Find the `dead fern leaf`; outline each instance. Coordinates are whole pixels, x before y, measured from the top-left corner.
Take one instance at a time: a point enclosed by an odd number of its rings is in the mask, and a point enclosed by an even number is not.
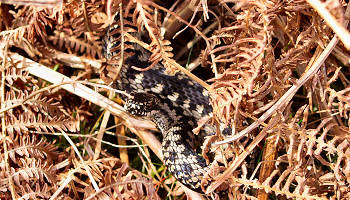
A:
[[[75,37],[66,35],[64,32],[60,32],[56,31],[54,33],[55,35],[48,38],[53,44],[58,46],[59,49],[65,48],[70,52],[78,54],[85,54],[89,57],[96,58],[100,58],[101,56],[101,51],[102,49],[100,44],[95,42],[90,44]]]
[[[86,199],[99,199],[103,198],[112,199],[118,198],[119,199],[160,199],[155,192],[152,182],[144,177],[138,172],[133,170],[131,171],[127,170],[127,164],[122,164],[119,169],[113,171],[107,170],[110,172],[106,174],[109,176],[100,181],[106,182],[106,185],[98,191],[96,192],[92,190],[91,186],[87,187]]]
[[[43,117],[41,114],[36,115],[32,113],[27,112],[17,117],[13,115],[9,115],[6,119],[7,126],[6,130],[12,137],[15,132],[18,134],[28,133],[31,128],[35,129],[37,131],[42,132],[40,131],[47,132],[50,130],[52,133],[56,130],[61,131],[65,131],[76,132],[79,128],[79,121],[78,121],[64,117],[60,117],[54,116],[53,118],[46,116]]]

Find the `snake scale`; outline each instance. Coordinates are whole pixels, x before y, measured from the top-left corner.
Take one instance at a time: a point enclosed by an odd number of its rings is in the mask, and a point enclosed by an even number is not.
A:
[[[127,99],[125,107],[130,114],[138,116],[145,116],[151,119],[156,125],[163,135],[162,146],[163,159],[165,164],[170,172],[176,179],[189,188],[198,192],[202,192],[201,186],[201,180],[204,174],[208,169],[205,159],[197,153],[193,148],[193,135],[192,131],[197,125],[197,121],[203,117],[211,114],[212,108],[209,103],[208,92],[199,84],[189,78],[181,72],[171,75],[165,74],[165,69],[160,62],[152,68],[146,71],[138,71],[132,67],[145,68],[151,65],[149,59],[151,54],[137,43],[126,42],[126,50],[127,54],[115,85],[117,89],[125,91],[133,96],[133,98]],[[104,56],[109,60],[119,52],[117,47],[120,46],[120,34],[115,30],[119,28],[118,23],[118,17],[115,17],[114,23],[107,28],[104,40]]]

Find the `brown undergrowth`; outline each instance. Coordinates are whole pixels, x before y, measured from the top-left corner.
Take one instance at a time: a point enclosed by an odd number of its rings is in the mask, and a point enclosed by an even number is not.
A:
[[[182,199],[186,195],[190,198],[231,199],[350,199],[350,120],[350,73],[349,32],[342,27],[350,17],[346,2],[335,0],[323,2],[316,0],[280,1],[276,0],[256,1],[237,0],[233,1],[111,1],[44,1],[40,0],[20,1],[3,1],[0,7],[1,94],[0,199]],[[202,181],[208,184],[205,189],[207,196],[199,197],[179,185],[168,173],[156,156],[161,158],[159,141],[144,128],[155,130],[153,125],[129,116],[122,108],[105,97],[114,98],[110,86],[117,76],[118,70],[109,63],[121,65],[123,60],[128,54],[122,50],[128,47],[129,41],[138,43],[153,53],[149,61],[155,63],[161,62],[171,74],[180,69],[209,90],[214,115],[199,122],[217,125],[217,134],[206,139],[203,148],[203,156],[213,155],[211,169]],[[120,52],[108,63],[102,55],[102,41],[106,28],[112,21],[115,12],[120,12],[117,32]],[[149,37],[144,42],[134,38],[132,32],[141,31]],[[137,134],[142,140],[120,128],[121,122]],[[108,136],[113,130],[118,137],[119,146]],[[230,133],[222,134],[219,128],[223,126],[232,128]],[[219,194],[220,189],[224,189],[227,193]]]

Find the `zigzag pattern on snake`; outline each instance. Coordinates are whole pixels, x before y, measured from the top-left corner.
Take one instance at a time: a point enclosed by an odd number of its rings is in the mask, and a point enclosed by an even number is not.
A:
[[[167,75],[163,66],[159,63],[152,68],[146,71],[141,71],[135,70],[132,66],[140,68],[145,68],[151,65],[150,59],[150,53],[139,45],[134,43],[126,42],[128,48],[124,51],[129,53],[124,59],[124,63],[116,83],[116,88],[131,94],[133,98],[127,100],[125,106],[131,114],[139,116],[147,116],[154,122],[162,133],[163,137],[162,146],[163,159],[165,164],[172,175],[179,181],[189,188],[198,192],[202,191],[200,186],[202,176],[208,169],[205,159],[201,156],[197,154],[193,148],[193,135],[192,131],[197,125],[197,121],[201,118],[208,115],[212,112],[212,108],[209,103],[208,92],[200,85],[189,78],[184,74],[179,72],[174,75]],[[105,57],[109,59],[116,55],[119,50],[116,50],[120,43],[117,39],[120,35],[115,30],[119,28],[118,20],[117,16],[114,23],[108,28],[105,36],[103,49]]]

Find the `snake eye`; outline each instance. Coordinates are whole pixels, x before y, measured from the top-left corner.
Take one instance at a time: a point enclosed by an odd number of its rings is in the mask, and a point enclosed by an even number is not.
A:
[[[158,98],[155,95],[146,93],[131,93],[131,96],[133,96],[133,98],[127,100],[124,106],[126,110],[130,113],[134,115],[141,116],[147,116],[152,110],[156,110],[158,107],[160,102]]]

